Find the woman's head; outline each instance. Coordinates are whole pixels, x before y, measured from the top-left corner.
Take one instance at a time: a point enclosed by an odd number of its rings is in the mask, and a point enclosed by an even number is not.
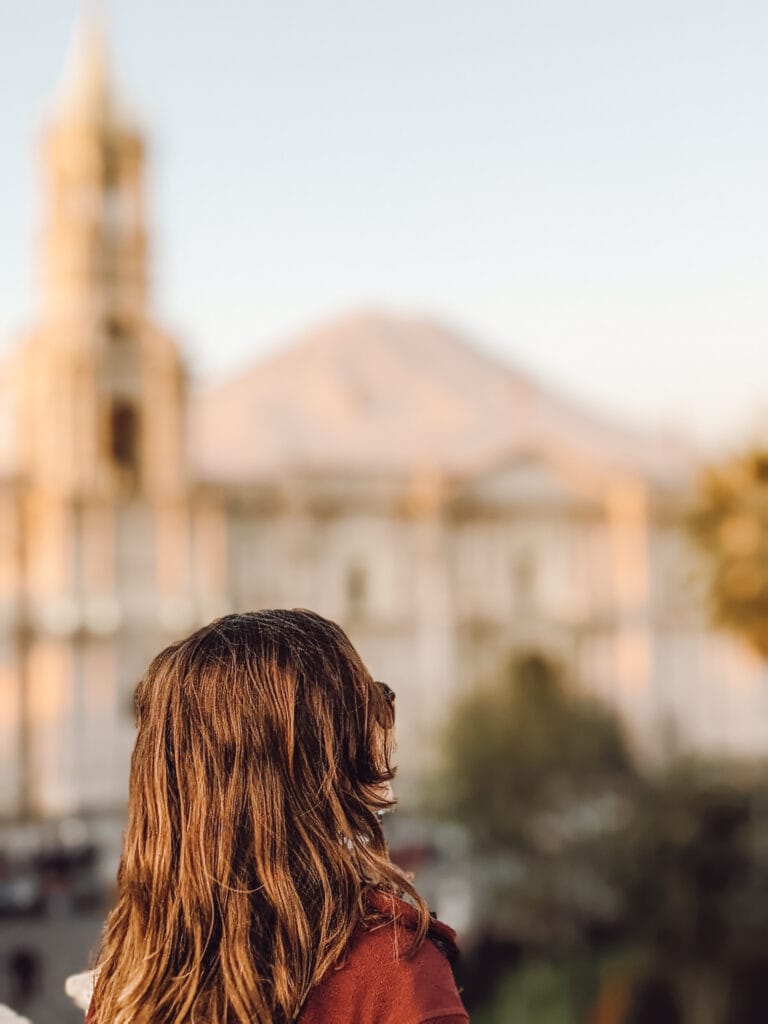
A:
[[[379,884],[418,898],[405,878],[390,862],[376,812],[392,805],[386,787],[393,774],[390,759],[394,713],[393,692],[372,679],[346,635],[336,624],[305,610],[274,610],[224,616],[164,650],[152,662],[134,694],[138,732],[131,763],[128,824],[118,876],[118,901],[105,926],[94,1003],[100,1020],[125,1021],[288,1021],[294,1018],[313,983],[339,958],[359,918],[365,915],[364,889]]]

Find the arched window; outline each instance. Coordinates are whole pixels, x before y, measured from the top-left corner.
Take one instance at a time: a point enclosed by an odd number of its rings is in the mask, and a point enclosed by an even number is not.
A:
[[[131,402],[121,399],[115,399],[112,404],[110,429],[111,447],[111,456],[117,466],[134,472],[138,469],[139,423],[137,410]]]
[[[128,333],[125,325],[119,317],[112,315],[107,318],[105,325],[107,336],[111,342],[116,343],[126,340]]]
[[[119,184],[120,178],[120,155],[117,146],[113,143],[109,143],[104,146],[102,154],[102,185],[105,191],[115,190]]]

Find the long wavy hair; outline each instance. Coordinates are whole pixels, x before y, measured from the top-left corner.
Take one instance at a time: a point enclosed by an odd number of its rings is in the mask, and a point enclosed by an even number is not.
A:
[[[405,897],[418,906],[420,923],[412,948],[418,948],[429,926],[428,909],[404,874],[390,860],[378,813],[391,806],[393,694],[372,678],[341,627],[307,610],[269,610],[221,617],[156,655],[135,691],[138,732],[131,760],[128,821],[117,879],[117,902],[107,918],[93,966],[97,971],[91,1018],[101,1024],[183,1024],[284,1024],[296,1020],[311,988],[341,959],[356,925],[374,923],[377,915],[366,905],[366,892],[374,887]]]

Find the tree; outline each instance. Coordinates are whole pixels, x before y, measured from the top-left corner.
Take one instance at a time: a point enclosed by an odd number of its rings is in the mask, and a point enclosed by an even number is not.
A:
[[[768,451],[756,450],[735,457],[718,466],[708,468],[701,476],[687,522],[690,534],[707,559],[709,602],[713,622],[739,636],[762,658],[768,658]]]
[[[587,1007],[600,1008],[621,990],[628,1016],[609,1018],[633,1024],[681,1019],[687,1024],[743,1024],[764,1010],[765,972],[764,936],[768,931],[768,790],[764,768],[683,760],[656,772],[636,772],[617,719],[601,705],[571,689],[556,667],[538,654],[514,660],[502,677],[460,702],[449,724],[439,810],[465,827],[473,844],[472,876],[486,897],[481,903],[486,944],[468,964],[467,991],[484,995],[488,1021],[507,1021],[534,1000],[559,1020],[565,992],[572,1019],[586,1019]],[[514,943],[516,965],[491,973],[487,944]],[[617,955],[626,958],[612,980],[602,975],[603,966]]]
[[[565,833],[589,829],[587,808],[599,797],[612,793],[636,775],[624,736],[616,717],[596,701],[569,688],[555,665],[538,653],[529,653],[513,660],[501,678],[457,703],[446,732],[444,772],[441,778],[442,810],[464,824],[473,839],[475,848],[484,852],[515,851],[539,852],[557,842],[555,830]]]
[[[537,652],[515,657],[500,676],[457,703],[445,734],[445,759],[435,798],[436,811],[465,828],[473,848],[472,870],[482,927],[475,954],[466,960],[463,981],[474,1012],[481,1001],[486,1002],[490,1021],[516,1018],[533,999],[539,1019],[560,1020],[565,999],[581,1014],[595,996],[590,949],[595,935],[613,929],[621,912],[605,855],[612,847],[605,837],[623,825],[629,793],[638,782],[623,732],[615,716],[596,701],[570,687],[557,665]],[[530,974],[525,960],[511,975],[513,949],[523,956],[543,957],[554,966]],[[493,946],[507,950],[506,964],[494,969]],[[506,987],[492,995],[506,975]],[[488,1000],[498,1003],[492,1012]]]
[[[555,664],[533,652],[513,660],[501,677],[458,703],[447,730],[444,768],[439,787],[439,813],[461,824],[468,833],[484,879],[485,907],[482,914],[496,933],[543,948],[571,948],[593,930],[610,923],[615,915],[615,899],[603,864],[606,835],[621,825],[626,810],[627,792],[635,783],[635,772],[621,728],[615,716],[592,699],[570,688]]]

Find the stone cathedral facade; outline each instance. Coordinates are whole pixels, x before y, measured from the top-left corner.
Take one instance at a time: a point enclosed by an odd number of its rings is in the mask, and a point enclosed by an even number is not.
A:
[[[192,386],[179,343],[155,323],[149,295],[149,225],[145,199],[145,147],[142,134],[114,92],[100,31],[83,28],[43,142],[42,295],[31,326],[4,369],[0,556],[0,818],[121,819],[133,736],[132,689],[150,658],[162,646],[222,612],[270,606],[309,606],[343,623],[374,672],[398,692],[399,759],[405,787],[430,760],[439,724],[456,695],[499,671],[515,654],[537,649],[562,661],[579,684],[615,704],[640,744],[653,753],[667,744],[748,755],[768,750],[768,699],[762,666],[736,644],[708,629],[694,560],[679,524],[695,464],[684,444],[607,422],[433,321],[363,311],[306,333],[275,357],[255,363],[217,386]]]

